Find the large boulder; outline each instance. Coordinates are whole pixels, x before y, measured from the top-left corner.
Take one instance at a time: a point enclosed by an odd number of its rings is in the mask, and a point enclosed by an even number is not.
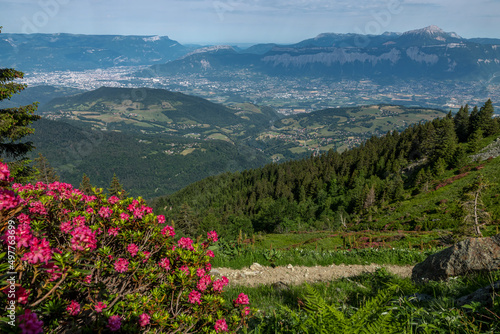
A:
[[[500,234],[495,236],[483,238],[472,238],[459,242],[452,246],[438,253],[431,255],[424,261],[416,265],[412,272],[412,280],[417,283],[425,282],[429,280],[445,280],[451,277],[465,275],[470,273],[500,270]]]
[[[462,297],[456,300],[456,304],[459,306],[462,306],[466,304],[470,304],[473,302],[477,302],[488,307],[490,307],[493,303],[494,294],[500,292],[500,280],[499,280],[485,287],[481,288],[470,294]]]

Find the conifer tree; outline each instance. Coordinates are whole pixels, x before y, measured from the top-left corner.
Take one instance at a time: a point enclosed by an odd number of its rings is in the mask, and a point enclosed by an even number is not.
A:
[[[0,159],[8,163],[11,174],[19,182],[26,182],[32,177],[34,170],[29,165],[30,161],[26,158],[26,154],[34,149],[33,143],[28,141],[19,142],[25,137],[35,131],[28,126],[41,117],[33,114],[37,107],[38,103],[32,103],[34,104],[13,108],[0,109]],[[0,101],[11,98],[15,94],[20,92],[26,88],[26,84],[19,84],[14,82],[14,80],[23,78],[25,73],[11,69],[4,68],[0,70]]]
[[[34,159],[34,165],[37,171],[35,178],[36,182],[42,182],[46,184],[52,183],[58,181],[59,181],[59,177],[56,172],[51,166],[47,159],[40,152],[37,158]]]
[[[467,139],[469,135],[470,127],[470,122],[469,107],[466,103],[465,107],[461,107],[455,116],[454,119],[455,130],[458,138],[460,142],[465,142]]]
[[[91,195],[92,193],[92,187],[93,187],[90,182],[90,178],[85,174],[83,174],[81,184],[80,182],[79,188],[83,193],[87,195]]]
[[[479,109],[478,120],[479,126],[484,132],[485,137],[495,134],[499,130],[495,128],[497,123],[493,119],[494,112],[494,108],[491,100],[489,98],[483,106]]]
[[[125,198],[127,196],[127,192],[124,190],[122,185],[121,185],[119,180],[115,173],[114,174],[112,180],[108,189],[109,196],[115,196],[121,199]]]

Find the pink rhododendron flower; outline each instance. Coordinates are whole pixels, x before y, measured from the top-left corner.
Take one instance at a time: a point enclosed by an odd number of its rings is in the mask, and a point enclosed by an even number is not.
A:
[[[145,258],[144,257],[143,263],[147,262],[149,258],[151,253],[147,251],[143,251],[143,254]]]
[[[174,237],[175,235],[174,228],[171,226],[168,225],[164,227],[161,232],[163,236],[164,235],[165,235],[169,237]]]
[[[72,301],[68,307],[66,309],[70,315],[75,316],[80,312],[80,304],[75,301]]]
[[[29,211],[32,213],[37,213],[41,215],[47,215],[47,211],[44,205],[39,201],[35,201],[37,202],[31,202],[30,205]]]
[[[170,262],[168,258],[163,258],[161,261],[160,259],[159,266],[168,271],[170,268]]]
[[[191,291],[188,297],[189,302],[193,304],[197,304],[196,303],[200,305],[201,303],[201,293],[195,290],[194,290],[192,291]]]
[[[138,250],[138,246],[133,243],[127,246],[127,250],[131,255],[133,258],[137,254],[139,249]]]
[[[215,329],[217,333],[222,332],[226,332],[228,331],[228,327],[226,322],[225,319],[221,319],[217,320],[214,326],[214,330]]]
[[[40,241],[40,240],[34,237],[30,241],[30,252],[25,253],[20,260],[27,261],[32,264],[35,264],[39,262],[45,262],[46,265],[52,257],[52,251],[49,243],[45,238]]]
[[[118,331],[121,327],[121,320],[120,316],[116,315],[113,315],[115,316],[111,316],[108,320],[108,324],[107,327],[112,331]]]
[[[90,284],[92,279],[92,275],[87,275],[84,280],[85,283]]]
[[[115,196],[112,196],[108,198],[108,202],[113,205],[120,201],[120,199],[119,198]]]
[[[250,308],[246,306],[246,308],[245,306],[242,313],[246,316],[250,314],[251,310]]]
[[[189,268],[186,266],[184,265],[180,267],[179,270],[183,272],[187,275],[191,274],[190,273]]]
[[[59,279],[62,275],[62,272],[61,272],[59,267],[52,262],[51,262],[44,266],[47,270],[45,271],[52,277],[48,280],[51,281],[55,281]]]
[[[23,213],[22,213],[18,215],[17,219],[18,219],[20,223],[24,224],[28,224],[29,225],[31,221],[30,217],[27,215]]]
[[[87,207],[86,212],[90,214],[94,214],[95,212],[93,208],[91,207]]]
[[[8,300],[14,300],[19,303],[24,305],[28,302],[29,294],[29,290],[27,290],[21,286],[17,287],[16,286],[15,294],[16,295],[12,296],[9,285],[2,290],[2,292],[8,295]]]
[[[43,332],[43,322],[39,320],[38,319],[36,314],[32,313],[30,309],[25,309],[25,313],[22,315],[18,317],[19,328],[20,328],[22,333],[31,334],[38,334]]]
[[[109,207],[105,206],[102,206],[99,211],[99,215],[103,218],[109,218],[113,212]]]
[[[71,233],[73,237],[71,240],[71,248],[76,251],[79,250],[79,251],[88,250],[93,250],[97,248],[97,244],[96,233],[92,231],[89,227],[83,225],[74,229]]]
[[[193,240],[189,238],[183,237],[178,242],[178,246],[183,248],[186,249],[190,250],[194,250],[194,247],[192,246],[193,242]]]
[[[196,272],[197,276],[201,278],[202,277],[205,275],[205,270],[202,268],[198,268]]]
[[[216,232],[215,231],[211,231],[207,233],[207,238],[212,241],[215,242],[219,241],[218,240],[218,236]]]
[[[11,182],[10,175],[10,171],[7,164],[1,163],[0,161],[0,181],[2,181]]]
[[[246,305],[249,304],[249,300],[248,296],[243,293],[240,293],[237,299],[233,300],[234,304]]]
[[[86,220],[84,216],[79,215],[79,216],[73,218],[72,220],[76,227],[85,225],[85,220]]]
[[[117,228],[111,228],[108,230],[108,234],[112,236],[117,236],[120,229],[120,227],[115,227]]]
[[[208,272],[210,272],[212,268],[212,267],[211,263],[206,263],[205,266],[205,270]]]
[[[205,291],[210,283],[211,283],[211,278],[209,275],[205,275],[207,276],[202,277],[199,281],[197,285],[198,290],[203,291]]]
[[[3,189],[0,189],[0,210],[6,210],[10,209],[15,208],[20,204],[20,199],[13,191],[5,189],[1,188]]]
[[[128,267],[129,263],[128,260],[127,260],[123,258],[120,258],[115,262],[114,267],[117,272],[121,272],[122,273],[128,271]]]
[[[95,306],[95,310],[97,313],[101,313],[106,307],[107,309],[107,305],[102,302],[98,302]]]
[[[61,223],[60,228],[62,232],[67,234],[68,233],[73,229],[73,226],[71,222],[67,221]]]
[[[206,255],[212,258],[216,257],[215,256],[214,252],[212,250],[208,250],[206,254],[208,254]]]
[[[150,318],[151,318],[148,314],[144,313],[139,316],[139,325],[142,327],[144,327],[150,324]]]
[[[92,195],[91,196],[87,195],[83,195],[82,198],[85,202],[85,203],[89,203],[94,201],[98,198],[96,196]]]
[[[120,219],[121,219],[125,221],[126,221],[131,217],[126,213],[122,212],[120,215]]]
[[[157,218],[159,224],[162,224],[166,222],[165,216],[163,215],[158,215]]]

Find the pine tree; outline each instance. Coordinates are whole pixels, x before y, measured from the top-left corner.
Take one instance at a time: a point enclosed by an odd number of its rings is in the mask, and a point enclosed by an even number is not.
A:
[[[83,192],[83,193],[87,195],[91,195],[93,193],[92,191],[92,187],[93,187],[90,182],[90,178],[85,174],[83,174],[82,179],[82,180],[79,186],[79,190]]]
[[[469,107],[466,103],[465,107],[461,107],[455,116],[454,119],[455,130],[458,138],[460,142],[465,142],[469,136],[470,126],[470,122]]]
[[[497,123],[493,118],[494,112],[494,108],[491,100],[489,99],[480,109],[478,115],[478,127],[484,131],[484,136],[486,137],[494,134],[498,132]]]
[[[114,174],[112,180],[108,189],[109,196],[115,196],[121,199],[123,199],[127,197],[127,193],[124,189],[115,173]]]
[[[39,153],[37,158],[34,159],[34,165],[37,171],[38,171],[35,177],[35,182],[42,182],[46,184],[52,183],[58,181],[59,181],[59,177],[54,169],[50,165],[47,159],[40,153]]]
[[[0,109],[0,158],[9,164],[9,169],[17,182],[26,182],[32,177],[34,170],[29,165],[30,161],[26,158],[26,154],[34,149],[33,143],[28,141],[19,141],[26,136],[33,133],[34,129],[30,128],[29,125],[41,117],[33,114],[37,108],[38,102],[33,104],[14,108]],[[13,80],[24,78],[24,73],[11,69],[0,69],[0,100],[9,99],[15,94],[20,92],[26,88],[26,85],[14,83]]]

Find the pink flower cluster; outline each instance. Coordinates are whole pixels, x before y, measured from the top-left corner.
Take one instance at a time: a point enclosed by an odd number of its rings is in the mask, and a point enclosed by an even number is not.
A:
[[[179,247],[193,251],[194,249],[193,245],[192,247],[193,241],[193,240],[189,238],[183,237],[178,241],[178,245]]]
[[[157,218],[159,224],[164,224],[166,221],[165,216],[163,215],[158,215]]]
[[[139,251],[138,246],[133,243],[132,243],[127,246],[127,251],[132,255],[130,256],[135,257],[137,255],[138,251]]]
[[[52,262],[49,262],[48,264],[44,266],[47,270],[46,271],[50,276],[49,282],[50,281],[55,281],[59,279],[62,275],[63,273],[61,272],[59,267]]]
[[[191,291],[188,297],[189,302],[193,304],[197,304],[200,305],[201,303],[201,293],[195,290]]]
[[[175,235],[174,228],[171,226],[168,225],[164,227],[161,232],[163,234],[161,235],[166,235],[168,237],[174,237]]]
[[[225,319],[221,319],[217,320],[214,326],[214,330],[215,329],[217,333],[222,332],[226,332],[228,331],[228,327],[226,322]]]
[[[119,198],[115,196],[112,196],[108,198],[108,202],[113,205],[119,202],[120,200]]]
[[[107,309],[107,305],[102,302],[98,302],[95,306],[95,311],[98,313],[102,313],[102,312],[106,307]]]
[[[36,202],[32,202],[30,203],[30,207],[29,209],[30,213],[43,215],[47,215],[47,211],[45,207],[42,202],[38,201]]]
[[[103,218],[108,218],[112,215],[113,211],[108,207],[106,206],[102,206],[99,211],[99,215]]]
[[[32,264],[35,264],[39,262],[45,262],[46,265],[50,259],[51,261],[52,255],[52,250],[49,243],[44,237],[41,241],[35,237],[32,237],[29,241],[30,251],[24,254],[21,260],[26,261]]]
[[[212,241],[215,242],[219,241],[218,240],[218,236],[216,232],[217,231],[211,231],[207,233],[207,238]]]
[[[96,249],[97,245],[96,232],[92,232],[90,228],[84,225],[82,225],[75,228],[71,233],[72,237],[71,242],[71,248],[75,251],[93,250]]]
[[[8,300],[14,300],[18,303],[25,305],[28,301],[29,295],[29,291],[22,287],[16,287],[15,296],[12,296],[15,298],[11,298],[11,296],[9,288],[8,286],[1,291],[8,295]]]
[[[107,326],[110,330],[111,331],[118,331],[121,327],[121,317],[117,315],[112,315],[108,320],[108,324]]]
[[[243,293],[240,293],[237,299],[233,300],[234,304],[245,305],[249,304],[249,300],[248,296]]]
[[[31,334],[38,334],[43,332],[43,322],[39,320],[36,314],[31,312],[31,310],[27,309],[26,309],[24,314],[20,316],[19,316],[18,320],[19,324],[19,328],[20,328],[22,333]]]
[[[150,318],[151,318],[148,314],[144,313],[139,316],[139,325],[142,327],[144,327],[150,324]]]
[[[167,271],[170,270],[170,262],[168,258],[162,258],[164,259],[160,260],[159,265],[161,267]]]
[[[72,316],[75,316],[79,314],[80,312],[80,304],[75,301],[71,301],[70,305],[66,308],[67,312]]]
[[[108,230],[108,234],[112,236],[118,236],[119,231],[120,229],[120,227],[115,227],[117,228],[111,228]]]
[[[0,163],[0,181],[5,182],[12,182],[12,178],[10,176],[10,171],[7,165],[1,162]]]
[[[152,208],[144,206],[145,205],[140,205],[139,201],[138,201],[134,199],[133,201],[128,207],[129,212],[131,212],[136,219],[141,219],[143,218],[145,214],[149,214],[153,212]]]
[[[197,284],[197,286],[198,290],[203,291],[205,291],[208,287],[212,281],[210,275],[206,275],[202,277]]]
[[[120,258],[115,262],[114,267],[117,272],[123,273],[127,271],[128,271],[128,269],[129,261],[123,258]]]
[[[20,198],[12,191],[7,189],[2,188],[1,190],[0,188],[0,210],[7,210],[18,207],[20,203]]]
[[[212,285],[214,291],[221,292],[225,286],[229,283],[229,280],[226,278],[228,277],[223,276],[222,278],[214,281]]]

